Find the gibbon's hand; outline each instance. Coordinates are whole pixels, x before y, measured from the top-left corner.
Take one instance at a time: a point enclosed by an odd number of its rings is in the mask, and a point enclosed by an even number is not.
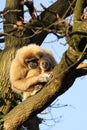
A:
[[[54,73],[51,72],[49,73],[41,74],[39,77],[39,82],[43,82],[41,83],[46,82],[50,81],[50,79],[51,79],[53,75],[52,74]]]

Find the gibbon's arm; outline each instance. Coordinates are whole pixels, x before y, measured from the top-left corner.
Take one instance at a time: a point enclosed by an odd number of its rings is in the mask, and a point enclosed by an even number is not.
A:
[[[32,86],[37,84],[38,83],[48,82],[50,77],[50,74],[39,74],[41,75],[37,76],[26,78],[20,80],[16,80],[13,84],[12,87],[21,91],[25,91]]]
[[[38,79],[39,78],[35,76],[31,77],[27,77],[28,72],[29,70],[25,67],[23,65],[19,64],[18,60],[14,59],[12,62],[10,69],[10,75],[11,87],[15,90],[25,91],[26,90],[32,85],[36,83],[37,83]],[[33,77],[33,81],[32,79]]]
[[[37,83],[38,81],[38,77],[33,77],[33,79],[31,78],[26,78],[19,80],[14,81],[12,85],[12,88],[17,89],[21,91],[25,91],[31,86]]]

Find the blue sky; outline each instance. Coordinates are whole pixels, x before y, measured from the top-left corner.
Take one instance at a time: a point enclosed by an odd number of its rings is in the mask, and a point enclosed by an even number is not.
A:
[[[50,114],[41,114],[43,117],[48,119],[47,121],[42,124],[44,125],[41,125],[41,130],[58,130],[87,130],[87,111],[86,113],[87,108],[87,104],[86,100],[87,96],[87,75],[76,80],[72,87],[66,92],[58,98],[58,103],[63,104],[63,105],[68,104],[68,107],[54,108],[52,108],[52,112],[51,110]],[[63,39],[55,42],[49,43],[48,42],[55,40],[56,40],[56,37],[51,34],[51,35],[48,36],[43,43],[42,47],[45,47],[51,49],[54,55],[58,62],[61,58],[63,52],[66,50],[67,46],[64,46],[60,44],[60,42],[65,43],[65,40]],[[41,8],[39,3],[41,3],[47,7],[51,4],[51,0],[34,0],[35,2],[35,7],[38,9],[44,10]],[[0,0],[1,2],[0,11],[4,9],[5,4],[5,0]],[[54,121],[48,120],[50,119],[55,118],[58,117],[62,117],[58,119],[56,120],[58,121]],[[45,111],[50,111],[49,108]],[[29,16],[26,16],[26,20],[28,17]],[[0,23],[0,27],[1,29],[1,25]],[[50,126],[51,125],[53,126]]]

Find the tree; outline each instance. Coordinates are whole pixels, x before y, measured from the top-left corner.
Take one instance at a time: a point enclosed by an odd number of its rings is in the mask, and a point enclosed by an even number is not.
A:
[[[4,11],[2,12],[4,16],[5,21],[4,22],[4,32],[0,34],[1,37],[0,42],[4,41],[5,40],[6,45],[4,50],[2,52],[0,49],[0,99],[1,97],[0,106],[0,110],[1,114],[5,114],[5,116],[3,116],[3,126],[4,126],[6,130],[15,130],[26,121],[29,119],[30,123],[35,123],[31,127],[35,125],[35,128],[29,128],[32,129],[37,130],[39,129],[38,124],[39,126],[39,122],[36,116],[39,113],[51,104],[58,96],[62,94],[70,88],[77,78],[87,74],[87,63],[82,63],[87,57],[87,34],[86,30],[87,22],[87,13],[83,11],[87,5],[87,1],[85,0],[58,0],[48,8],[46,8],[42,5],[41,5],[44,9],[44,11],[38,16],[35,15],[35,10],[33,4],[33,2],[29,7],[28,4],[29,4],[27,0],[26,0],[26,4],[23,0],[16,0],[10,1],[12,0],[6,0],[6,5]],[[49,33],[53,33],[54,34],[59,38],[66,37],[67,42],[68,46],[69,46],[67,50],[63,55],[60,62],[55,68],[53,72],[54,76],[54,77],[51,82],[44,87],[39,93],[32,97],[31,97],[15,107],[11,110],[11,106],[13,99],[14,101],[15,96],[11,89],[10,88],[9,75],[9,71],[11,62],[14,57],[16,50],[24,45],[29,45],[27,44],[35,43],[39,45],[41,45],[43,41],[45,38]],[[25,4],[28,8],[31,18],[28,23],[24,23],[24,11],[23,7]],[[69,15],[74,14],[74,18],[73,25],[71,25],[65,21],[66,17],[71,16]],[[2,36],[5,36],[5,39],[2,39]],[[15,114],[16,111],[16,116]]]

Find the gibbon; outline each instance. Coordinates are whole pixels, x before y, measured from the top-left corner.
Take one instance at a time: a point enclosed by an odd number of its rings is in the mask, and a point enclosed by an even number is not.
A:
[[[56,64],[57,64],[50,50],[44,49],[43,49],[37,45],[33,44],[27,46],[25,46],[19,49],[18,50],[15,57],[12,62],[11,64],[10,71],[10,75],[11,87],[13,91],[19,94],[25,99],[35,94],[42,89],[44,85],[51,79],[52,75],[52,71]]]

